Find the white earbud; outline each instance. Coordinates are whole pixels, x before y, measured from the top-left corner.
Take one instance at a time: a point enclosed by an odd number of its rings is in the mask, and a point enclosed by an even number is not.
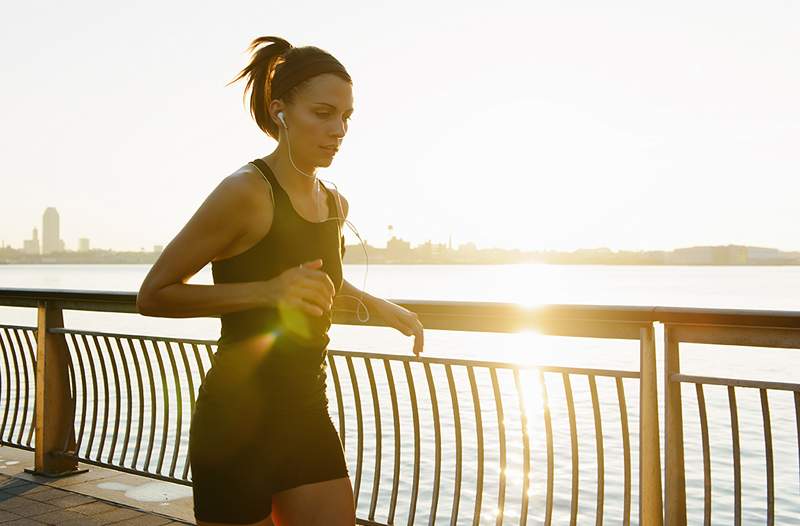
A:
[[[281,111],[282,112],[278,112],[277,116],[279,120],[283,123],[284,127],[288,129],[288,127],[286,124],[284,117],[284,113]]]

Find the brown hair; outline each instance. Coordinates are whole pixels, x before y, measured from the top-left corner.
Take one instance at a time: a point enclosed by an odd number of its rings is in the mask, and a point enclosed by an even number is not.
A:
[[[272,36],[263,36],[254,39],[247,49],[252,55],[250,62],[228,85],[229,85],[247,76],[247,82],[243,96],[250,92],[249,112],[261,130],[277,140],[279,136],[279,128],[271,118],[268,111],[269,103],[273,100],[272,89],[276,76],[281,80],[283,71],[292,70],[293,66],[311,62],[323,57],[338,62],[327,52],[315,46],[294,47],[287,41],[281,38]],[[314,77],[310,77],[295,85],[279,98],[287,104],[293,104],[295,95]],[[352,80],[342,66],[342,71],[330,71],[351,84]],[[271,44],[259,48],[264,43]]]

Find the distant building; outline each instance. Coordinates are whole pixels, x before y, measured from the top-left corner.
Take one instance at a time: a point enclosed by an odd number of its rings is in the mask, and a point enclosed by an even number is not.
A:
[[[473,254],[478,251],[477,250],[476,244],[473,242],[469,242],[459,245],[458,250],[460,253],[467,254]]]
[[[79,241],[79,246],[78,251],[81,252],[88,252],[90,249],[90,240],[87,238],[80,238]]]
[[[668,264],[687,265],[735,265],[746,264],[748,259],[748,252],[746,247],[742,246],[729,245],[727,246],[706,246],[677,249],[666,255],[665,259]]]
[[[42,254],[47,254],[64,251],[64,244],[60,237],[59,215],[56,209],[52,207],[48,207],[45,211],[43,215],[42,250]]]
[[[35,227],[32,232],[32,239],[28,240],[24,240],[23,245],[23,252],[26,254],[31,254],[40,255],[40,245],[38,237],[38,232]]]
[[[794,260],[795,258],[794,254],[782,252],[778,249],[759,247],[747,247],[747,262],[756,264],[773,263],[783,263]]]
[[[396,258],[406,256],[410,253],[410,243],[401,239],[392,236],[392,238],[387,242],[386,249],[386,253],[387,257]]]

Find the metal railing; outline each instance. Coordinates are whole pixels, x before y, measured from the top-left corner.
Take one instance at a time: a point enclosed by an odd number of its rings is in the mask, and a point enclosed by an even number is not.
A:
[[[465,331],[512,332],[528,329],[551,335],[638,341],[640,370],[610,370],[526,365],[469,359],[420,357],[329,349],[327,360],[335,403],[330,408],[351,465],[359,524],[422,524],[563,522],[575,524],[590,514],[601,525],[613,506],[622,523],[630,525],[632,509],[638,509],[638,524],[685,524],[686,518],[680,383],[696,383],[701,414],[704,410],[702,384],[721,383],[730,389],[733,439],[738,435],[734,387],[753,387],[763,390],[765,441],[769,443],[769,408],[766,389],[798,390],[795,384],[681,376],[677,358],[678,341],[748,342],[800,348],[800,316],[796,313],[587,306],[550,306],[531,310],[509,304],[395,301],[418,314],[426,328]],[[63,309],[135,313],[135,294],[0,288],[0,305],[38,308],[38,327],[0,325],[2,421],[0,443],[35,450],[35,473],[57,474],[75,472],[79,461],[184,484],[192,484],[187,454],[189,424],[198,387],[214,363],[215,341],[64,329]],[[654,322],[665,324],[665,502],[663,507]],[[336,303],[333,323],[362,325],[348,306]],[[607,464],[621,465],[620,487],[607,485]],[[707,427],[703,418],[704,458],[709,459]],[[710,493],[707,489],[706,520],[710,520]],[[558,489],[569,480],[568,499]],[[711,485],[709,464],[706,459],[707,488]],[[586,473],[587,456],[594,469]],[[593,433],[578,428],[591,425]],[[377,318],[367,325],[382,325]]]
[[[738,526],[742,524],[742,460],[737,389],[754,389],[759,391],[763,428],[766,498],[766,525],[775,525],[775,475],[769,391],[789,392],[793,394],[796,437],[800,456],[800,384],[746,379],[685,375],[680,372],[680,344],[685,343],[770,348],[800,349],[800,314],[776,312],[743,314],[735,311],[707,311],[684,309],[665,324],[665,352],[664,371],[665,393],[665,517],[668,525],[686,524],[686,473],[684,455],[684,436],[682,384],[694,385],[698,412],[702,446],[703,496],[703,524],[710,525],[712,517],[712,482],[709,422],[704,386],[723,386],[727,392],[733,471],[733,521]]]

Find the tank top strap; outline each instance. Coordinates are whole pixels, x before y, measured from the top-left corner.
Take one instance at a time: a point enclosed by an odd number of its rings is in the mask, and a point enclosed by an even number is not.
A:
[[[263,159],[258,158],[249,163],[254,165],[269,184],[273,192],[273,196],[277,198],[274,194],[284,195],[284,191],[271,169]]]
[[[342,223],[338,206],[337,201],[334,195],[333,191],[320,181],[320,184],[326,193],[326,201],[328,205],[328,219],[329,221],[336,218],[340,228]]]

